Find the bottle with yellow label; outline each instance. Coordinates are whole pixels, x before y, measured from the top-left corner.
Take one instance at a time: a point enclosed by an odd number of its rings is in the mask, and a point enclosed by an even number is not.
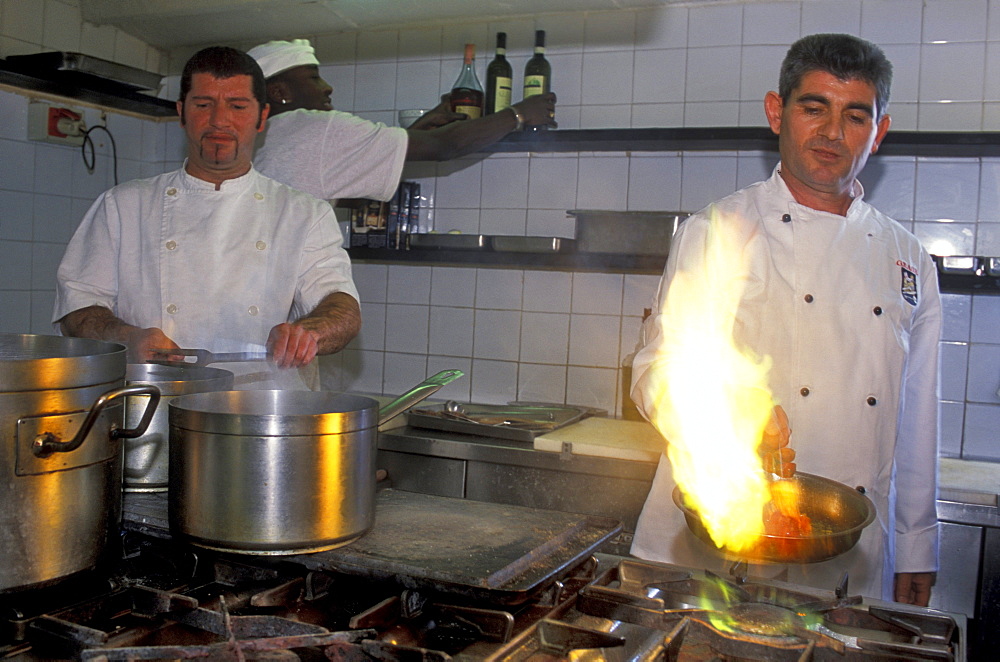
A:
[[[475,64],[474,60],[475,50],[475,44],[465,44],[465,50],[463,67],[451,91],[450,100],[451,111],[459,113],[465,113],[471,120],[482,116],[483,110],[484,92],[475,70]]]

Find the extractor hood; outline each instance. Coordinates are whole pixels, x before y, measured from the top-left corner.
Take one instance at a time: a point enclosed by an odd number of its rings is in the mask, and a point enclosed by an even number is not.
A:
[[[63,52],[50,52],[30,55],[9,56],[0,62],[0,83],[15,88],[88,103],[103,107],[156,117],[174,117],[176,113],[174,102],[156,97],[162,77],[157,74],[79,53]]]

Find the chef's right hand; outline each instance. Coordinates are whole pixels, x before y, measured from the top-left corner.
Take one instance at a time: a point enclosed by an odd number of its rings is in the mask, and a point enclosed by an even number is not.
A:
[[[543,94],[530,96],[514,105],[524,118],[524,125],[527,127],[545,125],[555,128],[558,126],[554,119],[555,113],[556,95],[551,92]]]
[[[186,357],[182,355],[173,355],[152,351],[156,349],[179,349],[178,345],[159,328],[153,327],[149,328],[136,328],[129,332],[126,343],[128,348],[128,363],[145,363],[154,360],[161,360],[184,361]]]
[[[761,457],[764,470],[785,478],[793,476],[796,470],[795,457],[795,451],[789,447],[789,443],[791,431],[788,426],[788,418],[781,405],[777,405],[773,408],[771,417],[763,432],[761,441],[758,447],[758,453]]]

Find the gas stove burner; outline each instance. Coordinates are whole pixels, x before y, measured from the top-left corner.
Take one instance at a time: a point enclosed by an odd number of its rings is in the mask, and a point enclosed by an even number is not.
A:
[[[789,609],[774,605],[763,603],[739,603],[722,612],[721,619],[712,624],[721,625],[746,634],[774,637],[786,637],[798,634],[805,630],[805,621],[800,615]]]

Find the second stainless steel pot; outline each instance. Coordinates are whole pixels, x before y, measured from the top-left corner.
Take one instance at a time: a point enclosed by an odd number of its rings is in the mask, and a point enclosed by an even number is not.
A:
[[[321,551],[346,544],[365,534],[374,522],[376,427],[463,374],[458,370],[442,372],[422,383],[380,410],[376,400],[362,396],[306,391],[229,391],[183,395],[170,402],[169,518],[172,534],[204,547],[238,553],[272,555]]]

